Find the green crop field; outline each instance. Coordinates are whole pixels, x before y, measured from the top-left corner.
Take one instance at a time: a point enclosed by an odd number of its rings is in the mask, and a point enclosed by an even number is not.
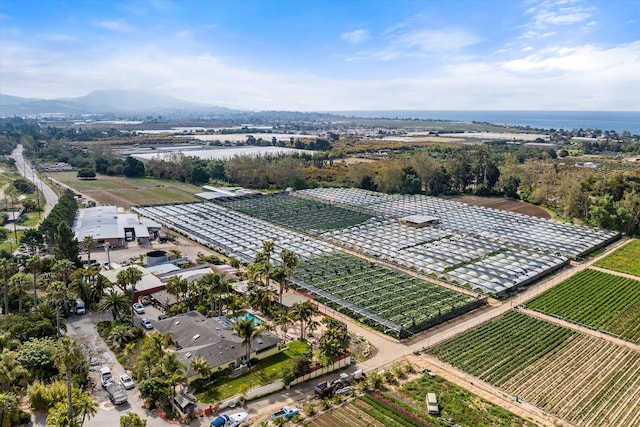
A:
[[[345,301],[347,305],[338,305],[324,300],[321,294],[315,295],[317,299],[348,315],[366,324],[397,336],[404,337],[424,330],[481,306],[483,302],[474,297],[462,294],[395,270],[363,260],[347,254],[334,254],[332,255],[302,260],[295,271],[295,277],[303,282],[327,292]],[[357,312],[357,308],[362,308],[375,315],[401,326],[402,331],[386,331],[384,325],[363,316]],[[353,312],[349,307],[356,307]]]
[[[631,274],[640,277],[640,240],[633,240],[604,258],[595,263],[595,266],[615,271]]]
[[[319,232],[349,227],[363,222],[371,218],[371,216],[316,201],[304,199],[283,194],[274,195],[219,202],[227,207],[258,218],[266,220],[285,227],[305,232]]]
[[[635,343],[640,343],[640,281],[630,279],[594,270],[584,270],[526,303],[527,307],[539,311],[566,319],[570,321],[608,332]]]
[[[517,312],[511,311],[500,318],[487,323],[428,350],[433,355],[522,399],[579,426],[625,426],[640,425],[640,353],[601,339],[581,334]]]

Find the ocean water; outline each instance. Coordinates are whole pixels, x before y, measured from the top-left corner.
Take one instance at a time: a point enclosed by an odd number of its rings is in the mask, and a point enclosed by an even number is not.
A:
[[[640,134],[640,111],[492,111],[470,110],[379,110],[377,111],[340,111],[331,113],[368,118],[380,117],[389,118],[403,118],[444,120],[473,122],[486,122],[501,125],[529,126],[533,128],[570,130],[577,129],[597,129],[605,131],[613,130],[619,133],[626,131],[636,134]]]

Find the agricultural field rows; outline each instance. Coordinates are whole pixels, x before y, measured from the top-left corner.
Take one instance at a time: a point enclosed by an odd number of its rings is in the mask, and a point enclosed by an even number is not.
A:
[[[526,307],[542,312],[563,318],[570,321],[614,334],[622,338],[635,343],[640,343],[640,281],[610,274],[599,271],[586,269],[582,271],[526,303]]]
[[[391,426],[397,425],[398,417],[402,417],[400,426],[421,425],[431,425],[435,427],[443,427],[452,425],[444,419],[453,419],[455,423],[463,426],[486,427],[505,427],[522,426],[531,427],[535,424],[475,395],[464,389],[440,377],[432,377],[428,375],[423,375],[402,385],[360,397],[340,407],[323,414],[311,421],[309,425],[315,427]],[[425,401],[427,392],[436,393],[439,404],[440,416],[428,416]]]
[[[430,349],[429,353],[522,399],[579,426],[631,426],[640,424],[640,354],[633,350],[617,346],[605,340],[581,334],[517,312],[512,311],[497,319]]]
[[[304,232],[318,233],[329,230],[346,228],[363,222],[371,218],[371,216],[316,201],[294,197],[282,193],[273,195],[266,195],[244,199],[233,199],[216,202],[229,208],[285,227]]]
[[[400,336],[410,331],[417,332],[428,328],[480,306],[483,302],[474,297],[467,296],[397,271],[345,254],[335,254],[315,258],[303,259],[295,270],[295,276],[298,280],[312,285],[394,323],[401,327]],[[356,319],[375,327],[381,327],[365,318],[360,318],[357,313],[347,313]],[[344,307],[333,307],[337,310],[346,311]]]
[[[640,277],[640,240],[632,240],[620,248],[594,264],[595,266],[611,270],[629,274]]]

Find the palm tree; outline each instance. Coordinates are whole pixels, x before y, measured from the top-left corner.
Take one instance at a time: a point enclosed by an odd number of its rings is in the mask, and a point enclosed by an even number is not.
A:
[[[130,326],[122,324],[117,324],[111,328],[108,336],[108,340],[113,344],[118,346],[118,348],[123,349],[128,342],[135,338],[135,335]]]
[[[54,362],[61,371],[64,370],[66,375],[66,379],[68,406],[68,418],[73,422],[74,418],[74,414],[72,390],[72,370],[85,360],[82,350],[75,340],[71,339],[68,337],[62,337],[56,344],[51,354]]]
[[[97,307],[99,311],[105,312],[109,311],[112,315],[114,320],[116,320],[127,310],[128,306],[128,298],[124,293],[120,293],[113,289],[111,289],[109,293],[108,291],[99,302]]]
[[[191,364],[191,368],[195,371],[200,374],[201,378],[208,378],[213,374],[213,369],[204,356],[197,356],[192,360]]]
[[[117,275],[117,282],[124,286],[126,292],[126,285],[131,285],[131,302],[130,306],[131,318],[131,325],[134,326],[134,314],[133,305],[135,302],[135,285],[142,279],[143,273],[142,271],[134,266],[130,266],[125,269],[120,271]]]
[[[112,285],[106,277],[102,275],[98,274],[92,284],[90,291],[90,301],[100,301],[105,294],[105,289],[112,288]]]
[[[56,326],[57,336],[60,337],[61,336],[60,311],[60,306],[66,299],[66,290],[65,286],[62,282],[58,281],[53,281],[48,284],[47,292],[50,302],[53,302],[56,310]]]
[[[211,316],[214,316],[214,302],[217,302],[213,295],[217,296],[218,311],[218,315],[222,317],[222,295],[230,290],[229,280],[225,274],[210,273],[203,276],[198,282],[202,286],[206,289],[210,299]]]
[[[87,251],[87,264],[90,265],[90,262],[91,258],[90,258],[92,250],[97,247],[98,242],[97,241],[92,235],[89,235],[84,237],[82,244],[83,248]]]
[[[178,304],[180,303],[188,291],[189,287],[189,281],[177,275],[170,278],[166,285],[166,289],[167,293],[175,296]]]
[[[160,362],[161,370],[164,375],[163,376],[168,379],[170,386],[171,394],[170,398],[172,402],[173,400],[176,386],[181,383],[184,383],[185,379],[184,375],[185,367],[179,360],[176,352],[173,352],[164,354]]]
[[[0,261],[0,269],[2,272],[3,283],[4,305],[3,314],[5,315],[9,313],[9,279],[17,270],[17,266],[13,259],[9,258],[2,258]]]
[[[328,329],[322,336],[319,341],[319,352],[324,365],[326,366],[334,362],[344,351],[342,344],[341,332],[336,329]]]
[[[247,305],[244,299],[233,294],[230,294],[226,299],[227,312],[227,316],[233,318],[242,316],[243,312]]]
[[[22,272],[20,272],[13,275],[10,279],[10,285],[18,295],[18,303],[19,301],[18,313],[21,314],[22,312],[22,306],[23,298],[27,290],[31,288],[31,276]]]
[[[137,359],[136,364],[136,368],[138,371],[141,369],[145,370],[147,374],[147,378],[151,377],[152,371],[152,367],[155,366],[157,361],[160,355],[150,350],[141,352]]]
[[[160,355],[164,354],[164,347],[168,346],[172,341],[173,331],[162,333],[156,330],[156,331],[146,335],[147,339],[146,341],[153,350],[155,352]]]
[[[280,252],[280,256],[284,270],[283,272],[287,279],[280,284],[279,302],[282,307],[283,290],[287,288],[294,270],[297,265],[299,261],[298,255],[292,251],[284,249]]]
[[[33,289],[34,309],[37,305],[37,283],[38,275],[42,267],[42,263],[40,257],[34,255],[28,259],[25,266],[28,272],[32,273],[33,277],[33,283],[34,287]]]
[[[262,328],[256,326],[252,318],[245,317],[237,320],[234,324],[233,328],[236,334],[243,339],[243,345],[245,345],[247,350],[246,355],[247,367],[250,367],[251,345],[251,341],[256,338],[262,336]]]
[[[81,419],[77,425],[83,426],[86,419],[92,417],[96,415],[99,404],[98,400],[92,396],[90,391],[86,391],[82,392],[80,390],[76,389],[73,394],[73,400],[74,410],[76,417]]]
[[[248,286],[249,298],[249,304],[252,308],[257,309],[267,314],[269,314],[271,310],[271,306],[272,302],[276,297],[276,291],[272,287],[268,287],[257,283],[253,283]]]
[[[274,318],[274,322],[275,326],[279,327],[282,332],[284,340],[289,326],[296,320],[294,317],[292,312],[289,312],[283,309],[275,311]]]
[[[63,259],[56,261],[52,268],[52,272],[56,274],[59,280],[64,284],[65,290],[63,301],[63,307],[65,315],[68,313],[67,293],[69,290],[69,280],[73,272],[76,268],[75,264],[71,261],[67,259]]]
[[[308,300],[302,303],[295,303],[292,308],[292,312],[296,320],[301,321],[301,332],[300,339],[304,341],[305,323],[309,321],[320,312],[318,309],[312,302]]]

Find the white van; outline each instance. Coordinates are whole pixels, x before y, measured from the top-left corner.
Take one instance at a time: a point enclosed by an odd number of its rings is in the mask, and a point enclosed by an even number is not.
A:
[[[80,299],[78,299],[77,302],[75,309],[75,313],[78,315],[85,314],[86,310],[84,301]]]

